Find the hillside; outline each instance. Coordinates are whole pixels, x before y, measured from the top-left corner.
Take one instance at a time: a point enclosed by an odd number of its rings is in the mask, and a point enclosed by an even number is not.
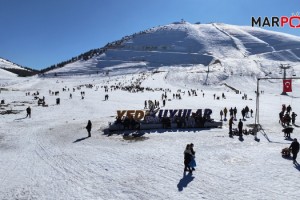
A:
[[[35,70],[25,67],[23,67],[19,65],[9,61],[2,58],[0,58],[0,69],[2,69],[6,71],[8,71],[12,73],[22,77],[27,76],[31,76],[37,74],[38,72],[39,71]],[[2,72],[0,72],[0,76],[4,76],[6,75]]]
[[[186,22],[182,23],[175,23],[163,26],[152,28],[129,36],[125,36],[120,40],[108,44],[104,47],[90,52],[89,56],[79,57],[82,59],[67,64],[62,67],[46,72],[46,76],[59,75],[75,75],[103,73],[118,74],[142,72],[150,70],[164,70],[169,71],[167,78],[177,76],[174,68],[183,67],[188,81],[200,81],[201,83],[211,84],[219,83],[228,79],[233,75],[246,76],[278,76],[280,71],[279,64],[290,64],[292,67],[288,75],[292,75],[298,72],[300,57],[300,38],[292,35],[266,30],[254,27],[240,26],[212,23],[214,24],[192,24]],[[211,78],[209,83],[206,80],[208,76]]]

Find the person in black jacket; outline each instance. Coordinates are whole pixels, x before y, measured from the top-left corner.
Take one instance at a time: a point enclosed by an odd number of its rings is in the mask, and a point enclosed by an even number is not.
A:
[[[87,124],[86,128],[88,132],[88,137],[91,137],[91,132],[92,124],[90,120],[88,120],[88,124]]]
[[[232,116],[229,120],[229,137],[232,137],[233,133],[232,132],[232,126],[234,123],[233,122],[233,118]]]
[[[242,137],[243,123],[241,119],[240,118],[238,125],[239,137]]]
[[[192,154],[190,144],[187,144],[186,148],[184,152],[184,164],[185,168],[184,166],[184,171],[190,171],[188,172],[192,173],[192,170],[190,166],[189,165],[190,161],[191,163],[192,158]]]
[[[31,109],[29,105],[27,109],[26,108],[27,116],[25,116],[31,118]]]
[[[292,124],[295,124],[295,120],[297,115],[296,113],[292,112],[291,118],[292,116]]]
[[[299,144],[296,138],[295,137],[289,148],[292,152],[293,156],[293,162],[294,164],[298,162],[296,160],[297,156],[297,155],[299,151]]]

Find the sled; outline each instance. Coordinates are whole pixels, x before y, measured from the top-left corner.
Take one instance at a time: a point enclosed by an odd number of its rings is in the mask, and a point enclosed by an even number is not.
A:
[[[283,157],[290,157],[291,155],[290,149],[289,148],[286,148],[282,149],[281,153]]]

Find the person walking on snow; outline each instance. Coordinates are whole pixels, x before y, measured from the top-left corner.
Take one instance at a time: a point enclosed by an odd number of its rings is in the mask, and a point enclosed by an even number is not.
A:
[[[241,119],[240,118],[238,125],[239,137],[242,137],[243,123]]]
[[[220,113],[221,121],[223,121],[222,117],[223,115],[223,111],[221,109]]]
[[[227,112],[227,108],[225,106],[224,111],[224,119],[226,122]]]
[[[192,157],[192,159],[190,163],[189,164],[192,169],[192,171],[194,171],[196,166],[195,157],[195,152],[193,148],[194,146],[193,142],[192,144],[191,142],[190,146]]]
[[[190,144],[187,144],[186,148],[184,152],[184,164],[185,168],[184,166],[184,171],[190,171],[188,172],[192,173],[192,170],[190,166],[189,165],[190,161],[191,163],[192,158],[192,154],[190,146]]]
[[[291,114],[292,118],[292,124],[295,124],[295,119],[297,115],[296,113],[292,112],[292,116]]]
[[[87,124],[86,128],[88,132],[88,137],[91,137],[91,134],[92,124],[90,120],[88,120],[88,124]]]
[[[229,120],[229,136],[232,137],[232,126],[234,123],[233,122],[233,118],[232,116]]]
[[[234,115],[234,120],[236,120],[237,108],[235,106],[233,111]]]
[[[293,162],[294,164],[298,162],[296,160],[297,156],[297,155],[299,151],[299,144],[296,138],[295,137],[289,148],[292,152],[293,156]]]
[[[26,108],[27,116],[25,116],[31,118],[31,109],[29,105],[27,109]]]

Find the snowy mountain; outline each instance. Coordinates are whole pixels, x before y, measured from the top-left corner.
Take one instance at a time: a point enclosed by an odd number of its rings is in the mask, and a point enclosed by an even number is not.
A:
[[[279,95],[282,91],[282,80],[266,81],[260,84],[259,122],[264,129],[257,133],[257,138],[247,133],[241,137],[228,135],[229,122],[220,116],[220,110],[237,107],[237,118],[233,125],[234,130],[238,127],[238,121],[243,118],[241,110],[247,106],[255,112],[243,119],[243,129],[251,130],[256,121],[256,76],[281,76],[278,65],[289,64],[293,67],[288,70],[288,76],[299,72],[299,37],[248,27],[243,27],[221,24],[199,24],[177,23],[151,29],[125,38],[120,42],[111,43],[88,59],[71,63],[62,68],[49,71],[45,76],[59,75],[53,79],[35,76],[22,78],[0,68],[0,100],[6,101],[0,105],[0,199],[112,199],[116,200],[167,199],[177,200],[196,199],[212,199],[219,200],[228,199],[245,200],[262,199],[267,200],[282,199],[287,200],[300,199],[300,191],[298,190],[300,165],[292,162],[291,157],[282,157],[281,150],[291,145],[291,138],[283,137],[282,124],[278,122],[278,116],[283,104],[292,105],[292,112],[300,113],[300,80],[293,80],[293,91],[287,95]],[[194,110],[208,108],[212,110],[211,118],[224,124],[221,128],[177,128],[142,130],[122,130],[108,134],[107,130],[108,124],[114,122],[118,110],[144,110],[144,100],[159,101],[161,110],[190,109]],[[192,173],[184,172],[184,149],[189,143],[194,143],[196,170]],[[299,116],[293,126],[292,138],[299,138]],[[87,137],[86,124],[88,120],[92,121],[91,137]],[[163,106],[162,94],[167,95],[166,105]],[[228,89],[227,85],[237,88],[241,93]],[[27,117],[26,108],[31,107],[31,117]],[[39,99],[45,99],[45,106],[39,105]],[[134,86],[146,89],[141,93]],[[109,100],[103,99],[109,93]],[[60,97],[60,104],[55,103]],[[198,94],[189,95],[193,91]],[[180,94],[181,98],[173,97]]]
[[[1,71],[5,70],[10,72],[19,76],[28,76],[36,74],[39,71],[23,67],[19,65],[9,61],[2,58],[0,58],[0,69],[2,69],[0,72],[0,76],[5,76],[5,73]]]
[[[280,71],[279,64],[289,64],[293,67],[290,71],[290,75],[295,74],[299,67],[300,55],[300,38],[292,35],[252,27],[213,23],[214,24],[192,24],[185,22],[183,23],[175,23],[157,27],[128,36],[123,37],[122,39],[111,43],[100,49],[87,59],[82,59],[68,64],[63,67],[49,71],[45,75],[52,75],[91,74],[108,72],[112,74],[118,74],[142,72],[150,70],[161,70],[169,72],[166,78],[173,76],[177,76],[178,67],[183,68],[179,73],[185,72],[186,76],[183,78],[189,81],[198,81],[208,84],[213,84],[223,82],[233,75],[250,76],[277,76]],[[209,75],[210,83],[206,82]]]

